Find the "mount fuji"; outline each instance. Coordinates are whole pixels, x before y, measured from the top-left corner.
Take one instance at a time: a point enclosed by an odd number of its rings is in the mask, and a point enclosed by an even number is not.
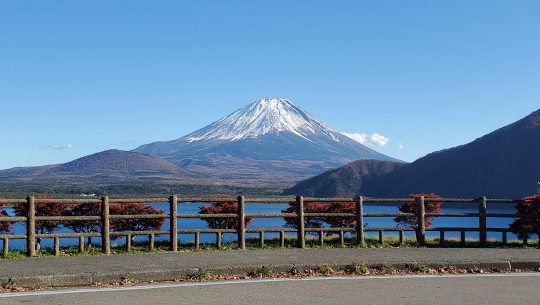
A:
[[[136,148],[134,152],[145,153],[167,159],[194,177],[201,178],[214,182],[247,185],[289,185],[293,182],[321,173],[329,169],[341,166],[354,160],[369,159],[388,161],[399,161],[369,148],[331,128],[287,99],[262,98],[203,128],[176,140],[150,143]]]
[[[375,151],[331,128],[286,99],[261,99],[206,127],[173,141],[157,142],[141,146],[132,151],[109,150],[82,157],[68,163],[0,170],[0,190],[25,190],[37,188],[57,192],[81,192],[89,190],[94,193],[106,189],[115,192],[159,193],[176,191],[181,193],[229,192],[233,189],[254,191],[267,190],[276,191],[302,180],[343,165],[353,160],[370,159],[374,162],[399,161]]]

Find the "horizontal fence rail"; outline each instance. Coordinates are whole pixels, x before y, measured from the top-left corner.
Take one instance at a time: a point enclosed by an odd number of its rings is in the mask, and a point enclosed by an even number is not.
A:
[[[3,252],[4,258],[9,253],[9,240],[20,239],[26,240],[26,255],[36,256],[36,240],[47,238],[54,239],[54,252],[57,256],[60,252],[60,238],[79,238],[79,251],[84,250],[84,239],[95,237],[101,239],[102,252],[108,255],[111,251],[111,238],[126,237],[125,247],[128,252],[131,248],[132,236],[148,236],[148,249],[154,249],[155,237],[161,235],[169,235],[169,250],[174,252],[178,250],[178,234],[193,234],[195,247],[200,248],[200,234],[215,234],[217,248],[221,247],[223,234],[237,234],[238,249],[246,249],[246,234],[259,234],[259,245],[264,246],[266,233],[278,233],[281,247],[285,245],[286,233],[296,233],[296,246],[303,249],[306,245],[305,237],[307,233],[318,235],[319,244],[324,245],[324,235],[338,234],[340,245],[345,245],[345,233],[355,234],[357,245],[365,245],[365,232],[378,232],[378,241],[382,243],[386,232],[398,233],[400,243],[404,242],[405,232],[415,232],[417,242],[423,246],[426,242],[426,232],[438,232],[440,245],[445,244],[445,232],[460,232],[461,245],[465,245],[466,232],[479,232],[479,246],[487,246],[487,232],[500,232],[503,246],[508,242],[508,233],[515,233],[507,228],[491,228],[487,226],[487,218],[515,218],[527,216],[516,213],[487,213],[487,203],[519,204],[526,201],[507,199],[490,199],[483,197],[476,199],[448,198],[370,198],[366,197],[344,198],[283,197],[261,198],[246,198],[242,195],[237,198],[185,197],[128,198],[112,199],[105,197],[98,199],[37,199],[31,196],[26,199],[0,199],[0,209],[25,205],[26,216],[0,216],[0,223],[24,223],[27,234],[0,234],[0,238],[3,242]],[[36,207],[40,204],[59,204],[72,205],[99,204],[99,215],[64,216],[36,215]],[[61,222],[78,221],[98,223],[98,232],[46,233],[37,233],[35,223],[46,222]],[[170,212],[166,214],[137,214],[123,215],[111,214],[111,206],[125,203],[169,203]],[[206,214],[178,214],[178,203],[232,203],[236,204],[236,213]],[[169,219],[169,227],[165,230],[111,231],[111,222],[122,220],[151,220],[153,219]],[[188,229],[178,228],[178,219],[222,219],[237,220],[236,228],[220,229]],[[416,226],[412,228],[366,228],[365,219],[378,217],[408,217],[416,219]],[[478,219],[478,227],[448,227],[428,228],[424,221],[429,217],[465,217]],[[416,213],[366,213],[363,206],[367,203],[415,203]],[[426,204],[431,202],[476,205],[478,212],[472,213],[426,213]],[[255,218],[277,218],[294,220],[295,228],[246,228],[246,220]],[[354,204],[354,211],[347,213],[321,213],[307,212],[305,207],[311,203],[340,204]],[[326,227],[318,228],[306,227],[306,221],[312,218],[333,218],[354,219],[354,227]],[[294,209],[294,213],[246,213],[246,204],[290,204]],[[523,242],[527,243],[528,233],[524,235]]]

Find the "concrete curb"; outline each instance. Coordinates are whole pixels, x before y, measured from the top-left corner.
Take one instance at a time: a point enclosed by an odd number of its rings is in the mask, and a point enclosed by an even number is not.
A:
[[[84,273],[72,274],[58,274],[12,277],[0,276],[0,285],[4,286],[10,283],[18,287],[32,288],[33,287],[54,287],[87,286],[97,283],[106,283],[119,282],[124,280],[147,281],[170,281],[185,278],[191,273],[203,270],[207,271],[214,275],[236,275],[240,276],[255,272],[262,266],[246,266],[215,268],[193,268],[158,270],[144,270],[132,272],[117,272],[93,274]],[[483,262],[412,262],[392,263],[392,265],[398,268],[402,268],[409,264],[420,263],[432,268],[437,268],[453,266],[459,269],[477,269],[506,271],[517,270],[536,270],[540,269],[540,262],[536,261],[487,261]],[[294,267],[303,270],[313,270],[319,266],[313,265],[303,265],[282,264],[271,266],[277,272],[288,272]],[[345,270],[348,266],[339,264],[332,266],[338,270]],[[370,267],[374,267],[378,264],[366,264]]]

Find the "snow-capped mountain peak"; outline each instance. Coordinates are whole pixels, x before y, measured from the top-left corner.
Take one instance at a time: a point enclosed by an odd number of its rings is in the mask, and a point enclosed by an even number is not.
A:
[[[351,161],[361,159],[396,160],[390,157],[377,152],[329,127],[313,116],[303,110],[288,99],[262,98],[203,128],[175,140],[155,142],[140,146],[135,151],[165,158],[199,179],[217,179],[224,184],[236,179],[245,186],[258,181],[271,184],[288,183],[313,176],[327,170],[341,166]]]
[[[277,134],[287,132],[291,133],[307,140],[314,135],[323,135],[330,138],[334,141],[339,142],[339,133],[326,125],[313,116],[303,110],[288,99],[272,98],[261,98],[261,99],[240,109],[208,126],[191,134],[186,137],[189,142],[212,139],[234,141],[251,138],[257,138],[270,133]]]

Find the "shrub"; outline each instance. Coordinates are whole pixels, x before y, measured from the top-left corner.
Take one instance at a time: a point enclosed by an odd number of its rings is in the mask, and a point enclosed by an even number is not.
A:
[[[366,274],[368,270],[368,268],[366,264],[358,263],[354,263],[350,265],[349,265],[347,269],[348,272],[358,274]]]
[[[17,284],[15,280],[13,278],[9,278],[7,282],[4,286],[3,288],[13,290],[17,288]]]
[[[330,203],[318,202],[305,202],[304,205],[304,213],[327,213],[331,205]],[[324,227],[326,219],[325,217],[305,217],[304,222],[305,228],[320,228]],[[293,228],[297,228],[297,219],[294,217],[285,217],[285,227]],[[280,211],[283,213],[296,213],[296,203],[296,201],[289,202],[289,206],[287,209]]]
[[[0,233],[9,233],[12,229],[12,222],[7,222],[7,221],[5,222],[0,222]],[[0,210],[0,218],[1,217],[7,217],[9,216],[7,212],[4,210]],[[4,206],[2,205],[0,205],[0,209]]]
[[[306,202],[304,205],[304,213],[355,213],[355,202]],[[354,227],[356,222],[355,217],[305,217],[304,224],[305,228],[322,228],[326,226],[333,228],[349,228]],[[297,219],[293,217],[285,217],[286,227],[297,228]],[[289,202],[289,206],[286,210],[282,210],[282,213],[296,213],[296,202]],[[336,196],[336,198],[340,198],[340,196]]]
[[[116,232],[123,231],[137,231],[160,230],[166,218],[150,218],[148,219],[115,219],[111,220],[111,229]],[[121,203],[117,204],[110,205],[110,215],[141,215],[162,214],[166,213],[162,210],[151,206],[147,206],[143,203]]]
[[[99,216],[101,213],[101,203],[90,203],[88,204],[84,204],[70,205],[63,211],[65,216]],[[75,220],[71,221],[65,221],[64,226],[69,228],[77,233],[81,233],[100,232],[101,228],[101,224],[100,220]],[[92,237],[88,237],[88,245],[91,246],[92,244]]]
[[[356,217],[330,217],[325,221],[333,228],[354,228],[356,224]],[[328,209],[328,213],[341,213],[354,214],[356,211],[356,202],[333,202]]]
[[[536,234],[540,237],[540,196],[536,195],[532,196],[528,196],[524,198],[523,202],[518,203],[515,207],[518,213],[518,216],[510,226],[511,231],[517,234],[519,238],[526,238],[530,237],[531,233]],[[540,241],[539,246],[540,248]]]
[[[199,214],[237,214],[238,210],[238,203],[231,196],[227,195],[219,195],[218,198],[229,198],[232,200],[228,201],[213,202],[210,206],[203,206],[199,208]],[[214,229],[237,229],[239,225],[238,218],[204,218],[203,220],[207,223],[208,227]],[[252,219],[251,217],[245,217],[245,225],[247,226],[251,223]]]
[[[188,273],[187,277],[192,280],[199,281],[204,281],[210,279],[211,275],[211,274],[209,271],[201,269],[198,269],[198,270]]]
[[[380,264],[376,266],[376,269],[383,273],[390,273],[394,271],[394,266],[390,264],[385,262],[385,263]]]
[[[60,216],[64,215],[66,210],[68,207],[67,205],[60,203],[35,203],[35,212],[36,216]],[[47,220],[43,220],[41,221],[36,221],[35,226],[35,234],[50,234],[57,230],[62,222]],[[17,216],[27,216],[28,211],[28,207],[26,203],[16,205],[14,209]],[[41,238],[37,238],[36,243],[36,249],[39,250],[41,249]],[[37,197],[35,199],[43,199]],[[46,199],[52,199],[51,197]]]
[[[319,272],[325,275],[329,275],[333,273],[334,273],[334,266],[330,264],[322,264],[318,269]]]
[[[418,263],[409,263],[411,264],[407,264],[407,266],[412,272],[416,273],[420,273],[424,274],[429,273],[430,270],[428,266],[424,264]]]
[[[415,216],[399,216],[394,219],[400,227],[411,228],[418,228],[418,218]],[[427,213],[440,214],[441,210],[441,203],[434,201],[425,201],[425,212]],[[402,213],[418,214],[416,202],[408,202],[402,204],[399,209]],[[413,194],[409,195],[409,198],[416,199],[422,197],[430,199],[438,199],[443,197],[436,194],[431,193],[427,194]],[[424,219],[424,224],[426,228],[430,227],[432,223],[432,217],[426,215]]]
[[[293,265],[293,266],[289,272],[292,275],[298,275],[302,273],[302,271],[295,265]]]
[[[274,269],[270,266],[262,266],[256,273],[262,277],[270,277],[274,275],[275,273]]]

